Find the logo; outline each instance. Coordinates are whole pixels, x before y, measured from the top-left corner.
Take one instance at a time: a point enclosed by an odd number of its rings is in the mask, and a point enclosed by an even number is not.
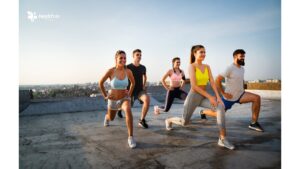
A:
[[[38,14],[34,11],[27,11],[27,16],[28,20],[32,22],[32,23],[38,20],[45,20],[52,21],[56,19],[59,19],[60,17],[60,15],[54,14]]]
[[[38,17],[37,18],[36,12],[27,11],[28,16],[26,17],[32,22],[34,22]]]

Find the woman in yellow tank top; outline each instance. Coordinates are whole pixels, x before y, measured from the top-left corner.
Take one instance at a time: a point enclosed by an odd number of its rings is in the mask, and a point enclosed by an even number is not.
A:
[[[219,128],[219,134],[218,145],[230,149],[234,149],[234,146],[226,139],[225,116],[225,112],[224,105],[218,92],[210,69],[209,65],[203,63],[206,56],[205,48],[201,45],[196,45],[192,47],[191,52],[190,62],[189,69],[189,73],[191,88],[186,99],[184,103],[184,111],[182,117],[183,118],[175,117],[170,118],[165,121],[167,130],[172,130],[172,123],[184,126],[189,124],[190,120],[195,109],[199,106],[205,108],[205,114],[210,115],[217,115],[217,124]],[[206,87],[208,84],[210,82],[211,87],[213,89],[215,97],[206,91]]]
[[[203,74],[202,72],[197,66],[195,69],[195,73],[196,83],[198,86],[207,85],[208,81],[209,81],[209,77],[208,70],[207,66],[204,66],[204,70]]]

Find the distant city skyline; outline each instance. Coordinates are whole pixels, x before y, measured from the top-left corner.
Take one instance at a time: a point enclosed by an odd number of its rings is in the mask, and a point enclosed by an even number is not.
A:
[[[171,59],[177,56],[181,57],[181,67],[186,73],[189,62],[190,49],[192,45],[201,44],[206,48],[207,56],[204,63],[210,64],[214,76],[222,72],[233,61],[232,52],[238,48],[242,48],[246,51],[245,80],[252,80],[281,79],[281,0],[259,0],[247,1],[229,0],[225,1],[219,0],[211,1],[207,0],[187,1],[180,0],[146,1],[66,1],[48,0],[39,2],[27,0],[19,2],[20,40],[20,70],[20,85],[57,84],[75,84],[97,82],[107,69],[114,66],[114,54],[119,49],[125,50],[127,54],[127,63],[132,62],[132,51],[138,47],[143,51],[142,64],[147,67],[148,82],[158,82],[167,70],[171,68]]]

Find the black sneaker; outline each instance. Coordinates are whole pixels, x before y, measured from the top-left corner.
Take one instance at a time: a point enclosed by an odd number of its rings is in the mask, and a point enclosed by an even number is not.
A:
[[[119,118],[123,118],[122,111],[120,109],[117,114]]]
[[[201,117],[201,119],[207,119],[206,114],[203,113],[203,111],[202,109],[199,113]]]
[[[146,123],[145,119],[141,120],[140,119],[139,126],[144,128],[146,128],[144,129],[148,128],[148,124]]]
[[[250,123],[248,127],[250,128],[248,129],[256,130],[257,131],[264,132],[263,128],[262,128],[258,122],[254,122],[256,123]]]

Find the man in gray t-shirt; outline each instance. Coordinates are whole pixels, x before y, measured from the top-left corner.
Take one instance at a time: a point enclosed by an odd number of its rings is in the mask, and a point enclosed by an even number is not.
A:
[[[217,76],[216,80],[216,84],[219,91],[222,95],[222,100],[225,106],[225,111],[229,109],[236,103],[247,103],[251,102],[252,104],[252,120],[249,126],[249,128],[254,130],[263,132],[264,130],[263,129],[258,122],[258,119],[260,110],[261,100],[260,96],[249,92],[245,92],[244,89],[244,73],[245,71],[243,67],[245,64],[244,59],[245,61],[245,54],[246,52],[242,49],[238,49],[234,51],[233,55],[234,63],[229,66],[228,66],[224,72]],[[225,92],[222,86],[221,82],[225,79]]]

